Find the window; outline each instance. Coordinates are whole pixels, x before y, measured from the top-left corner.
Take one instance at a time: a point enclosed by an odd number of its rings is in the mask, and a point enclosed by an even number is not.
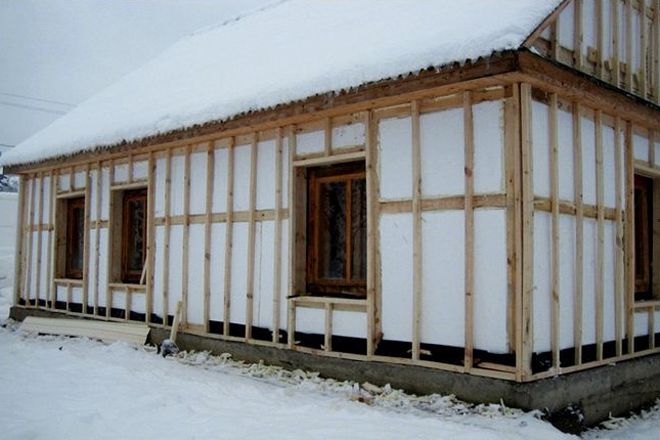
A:
[[[308,188],[307,275],[307,293],[319,295],[342,295],[362,297],[366,295],[366,185],[364,163],[312,168],[308,170]]]
[[[146,238],[147,226],[146,222],[147,210],[147,192],[146,188],[116,191],[113,195],[113,206],[118,209],[111,214],[113,219],[111,227],[113,266],[112,277],[115,282],[135,284],[140,284],[142,279],[144,264],[146,257]]]
[[[635,174],[634,187],[634,240],[635,300],[647,300],[653,298],[653,281],[654,277],[659,275],[653,271],[654,248],[653,232],[654,220],[654,181],[650,178]]]
[[[66,209],[66,224],[64,241],[65,245],[64,266],[64,274],[65,278],[74,279],[82,279],[83,275],[84,245],[84,230],[85,208],[85,201],[84,197],[65,199]]]

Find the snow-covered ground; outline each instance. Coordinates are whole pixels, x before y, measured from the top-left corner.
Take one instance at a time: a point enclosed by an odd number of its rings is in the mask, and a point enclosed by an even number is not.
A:
[[[149,347],[136,347],[121,343],[107,345],[93,340],[23,334],[12,320],[0,332],[0,438],[5,439],[242,439],[453,439],[553,439],[574,438],[558,431],[534,412],[526,413],[499,405],[469,405],[449,396],[434,395],[415,397],[387,387],[380,388],[319,378],[317,374],[297,370],[293,372],[260,364],[246,364],[232,360],[229,356],[211,356],[207,353],[182,353],[176,358],[162,358]],[[595,430],[585,433],[586,438],[629,439],[657,439],[660,432],[660,399],[653,409],[633,418],[611,420],[608,430]],[[0,290],[0,321],[5,321],[11,296],[11,287]]]

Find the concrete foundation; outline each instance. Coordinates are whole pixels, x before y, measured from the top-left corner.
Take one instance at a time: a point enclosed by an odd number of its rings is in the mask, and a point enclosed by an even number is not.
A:
[[[215,353],[230,353],[234,358],[251,362],[262,361],[289,369],[297,368],[319,372],[323,376],[343,380],[366,381],[379,385],[390,384],[395,388],[400,388],[412,393],[421,394],[437,393],[452,394],[467,402],[504,402],[507,406],[530,410],[534,409],[547,410],[551,414],[565,410],[569,406],[580,408],[584,416],[584,425],[593,425],[611,416],[625,415],[651,403],[660,396],[660,355],[651,355],[614,364],[527,383],[521,383],[469,375],[416,366],[351,360],[317,356],[290,350],[219,340],[180,332],[177,337],[177,344],[181,350],[209,351]],[[61,314],[42,310],[11,307],[10,318],[21,321],[27,316],[65,317]],[[157,345],[169,336],[169,330],[152,328],[149,340]]]

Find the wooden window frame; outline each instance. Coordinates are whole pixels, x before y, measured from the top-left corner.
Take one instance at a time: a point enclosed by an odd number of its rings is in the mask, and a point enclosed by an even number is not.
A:
[[[122,207],[121,260],[121,282],[131,284],[140,284],[146,261],[146,253],[147,221],[146,217],[147,209],[147,188],[138,188],[140,189],[127,190],[123,191],[122,198]],[[144,206],[143,232],[144,238],[142,245],[142,253],[143,257],[142,268],[138,271],[129,269],[129,231],[131,220],[131,213],[128,207],[131,201],[143,200]]]
[[[110,227],[108,235],[111,262],[109,278],[111,283],[117,283],[129,285],[142,285],[143,274],[147,259],[146,240],[149,226],[146,214],[149,202],[149,192],[147,186],[142,185],[128,188],[111,188]],[[129,214],[128,205],[131,201],[144,198],[145,204],[144,232],[143,253],[144,259],[141,271],[133,271],[128,268],[129,254],[129,224],[131,219]]]
[[[84,241],[84,222],[82,231],[76,231],[76,224],[73,220],[73,213],[75,209],[82,209],[84,220],[85,201],[85,197],[77,197],[64,199],[65,204],[66,216],[65,232],[64,235],[65,251],[63,256],[64,260],[64,277],[67,279],[83,279],[83,268],[76,268],[72,267],[73,260],[73,256],[75,252],[74,245],[76,241],[70,239],[77,233],[83,235],[83,246],[79,251],[83,256],[86,243]]]
[[[634,173],[634,193],[635,201],[633,205],[634,231],[633,242],[634,264],[634,297],[636,302],[660,299],[660,257],[660,240],[654,238],[660,235],[660,189],[658,177],[646,175],[642,173]],[[646,270],[642,282],[638,277],[638,267],[639,261]],[[637,205],[639,194],[643,194],[642,206]],[[638,218],[638,209],[642,210],[642,220]],[[640,228],[640,222],[644,225]]]
[[[352,242],[352,191],[351,182],[355,180],[366,180],[366,171],[364,161],[328,165],[307,169],[307,203],[306,278],[306,293],[313,296],[366,298],[366,255],[364,259],[365,269],[365,279],[352,279],[352,259],[353,255]],[[346,211],[346,226],[344,253],[344,274],[342,279],[329,279],[320,277],[320,249],[319,206],[321,185],[334,182],[347,182],[345,203]],[[365,193],[365,206],[368,201]],[[367,232],[365,218],[365,237]]]

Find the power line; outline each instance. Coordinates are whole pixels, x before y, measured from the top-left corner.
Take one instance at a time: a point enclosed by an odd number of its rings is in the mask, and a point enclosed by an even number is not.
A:
[[[44,102],[54,104],[72,107],[76,106],[73,104],[65,102],[41,98],[40,98],[24,95],[12,93],[0,92],[0,95],[3,95],[18,98],[29,99],[31,100]]]
[[[0,104],[21,108],[49,113],[62,115],[66,114],[66,112],[48,109],[42,107],[32,106],[31,105],[14,103],[0,100]]]
[[[2,143],[0,143],[0,147],[6,147],[13,148],[16,146],[14,145]]]

